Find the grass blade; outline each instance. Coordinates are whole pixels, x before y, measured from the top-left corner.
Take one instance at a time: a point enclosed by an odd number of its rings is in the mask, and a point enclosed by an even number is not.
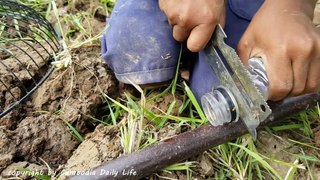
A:
[[[83,142],[84,140],[84,139],[80,133],[67,121],[65,120],[63,120],[69,128],[74,136],[79,142]]]
[[[191,101],[194,106],[200,117],[203,122],[203,123],[208,121],[207,120],[207,119],[202,110],[196,99],[191,90],[185,82],[183,82],[184,86],[185,86],[185,90],[187,94],[187,95]]]
[[[245,151],[256,160],[266,169],[271,171],[278,179],[282,179],[280,175],[260,156],[256,153],[241,145],[240,145],[233,143],[228,143],[234,146],[238,147],[244,150]]]

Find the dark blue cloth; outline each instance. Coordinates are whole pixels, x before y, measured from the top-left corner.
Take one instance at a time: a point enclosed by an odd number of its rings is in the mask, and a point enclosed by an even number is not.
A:
[[[107,22],[109,26],[101,39],[102,55],[111,69],[113,70],[118,80],[125,83],[145,84],[165,81],[171,79],[175,73],[179,52],[181,45],[172,38],[172,29],[169,25],[166,17],[159,7],[157,0],[118,0],[109,20]],[[226,43],[235,48],[253,16],[264,1],[262,0],[228,0],[225,30],[227,36]],[[195,61],[190,80],[190,85],[193,92],[198,100],[205,93],[209,91],[215,86],[219,84],[216,79],[214,74],[207,62],[203,58],[201,51]]]
[[[245,31],[251,20],[257,11],[264,1],[262,0],[228,0],[227,10],[226,17],[226,23],[224,29],[227,36],[225,40],[226,44],[227,44],[235,49],[237,48],[237,45],[242,35]],[[210,66],[204,58],[203,56],[203,52],[200,52],[198,58],[195,62],[190,81],[190,85],[192,90],[195,95],[196,99],[199,101],[202,95],[209,91],[213,89],[214,86],[218,86],[219,83],[212,70]]]
[[[164,81],[172,78],[176,69],[177,60],[180,48],[180,43],[176,42],[172,37],[172,30],[167,21],[167,19],[163,12],[159,10],[158,0],[119,0],[116,4],[110,18],[107,22],[108,28],[101,39],[102,49],[102,55],[111,69],[113,70],[118,80],[125,83],[129,83],[144,84]]]

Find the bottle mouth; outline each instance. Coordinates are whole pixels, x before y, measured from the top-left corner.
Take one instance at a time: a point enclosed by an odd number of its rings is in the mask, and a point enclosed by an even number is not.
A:
[[[233,121],[237,121],[239,117],[239,112],[237,104],[234,98],[227,88],[223,87],[224,86],[219,86],[219,87],[211,92],[206,93],[206,94],[201,97],[201,104],[204,112],[209,122],[214,126],[218,126]]]

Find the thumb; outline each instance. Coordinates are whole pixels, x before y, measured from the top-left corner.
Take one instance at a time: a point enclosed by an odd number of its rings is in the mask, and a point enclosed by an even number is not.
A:
[[[246,67],[248,65],[248,61],[251,56],[252,58],[251,53],[253,49],[254,45],[254,44],[247,32],[245,32],[245,33],[241,38],[238,44],[237,48],[237,52],[239,56],[239,57]]]

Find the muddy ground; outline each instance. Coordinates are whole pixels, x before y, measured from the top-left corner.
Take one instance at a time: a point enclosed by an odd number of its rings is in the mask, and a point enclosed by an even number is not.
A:
[[[60,166],[66,164],[79,145],[79,141],[74,138],[67,126],[65,122],[68,122],[79,131],[79,133],[85,135],[94,131],[99,123],[91,117],[96,117],[98,109],[104,101],[102,93],[108,94],[111,97],[117,97],[119,93],[118,83],[109,69],[103,62],[100,53],[100,45],[85,45],[71,50],[72,65],[67,68],[55,70],[40,88],[29,98],[18,107],[1,119],[0,124],[0,179],[5,178],[14,177],[11,172],[16,171],[16,166],[20,166],[32,170],[48,170],[44,163],[47,163],[52,169],[56,169]],[[32,58],[36,61],[39,67],[34,67],[35,63],[23,61],[26,55],[15,47],[6,47],[16,54],[15,58],[22,59],[21,63],[17,61],[7,53],[3,53],[2,59],[7,68],[0,69],[2,80],[9,84],[11,89],[18,89],[13,76],[4,76],[11,71],[27,86],[30,80],[30,75],[27,70],[34,76],[45,64],[38,54],[34,53],[30,53]],[[90,12],[95,8],[90,6],[95,3],[87,3],[85,7],[81,3],[70,7],[62,1],[57,4],[62,14],[82,10]],[[107,16],[96,11],[97,16],[85,25],[90,26],[94,23],[96,34],[102,31],[105,25],[104,18],[102,20],[101,16]],[[5,94],[3,103],[7,105],[13,100],[2,85],[1,94]],[[114,144],[114,151],[108,160],[118,157],[121,151],[120,144]],[[22,64],[27,66],[28,63],[32,64],[26,69],[22,68]],[[26,47],[24,51],[31,52],[31,47]],[[12,90],[15,94],[15,96],[19,96],[19,92]],[[111,131],[104,131],[106,134],[110,132],[113,138]],[[111,143],[106,138],[106,142]]]
[[[104,63],[100,55],[100,45],[92,45],[85,45],[71,50],[72,65],[67,68],[56,70],[53,73],[45,82],[27,101],[0,120],[0,178],[8,178],[17,176],[16,171],[17,166],[23,167],[31,170],[48,172],[48,166],[58,172],[62,169],[80,171],[89,169],[116,158],[123,154],[123,151],[120,140],[120,132],[118,126],[103,126],[93,118],[99,116],[99,109],[105,100],[102,96],[103,93],[115,98],[119,96],[122,86],[117,82],[112,73]],[[87,26],[95,26],[94,30],[96,34],[104,29],[104,21],[106,14],[96,9],[97,2],[91,3],[82,3],[85,1],[78,1],[71,6],[67,6],[65,1],[57,1],[61,14],[66,13],[74,13],[78,11],[85,11],[97,14],[91,19],[87,20]],[[270,138],[266,135],[260,140],[264,145],[260,145],[261,151],[272,152],[280,156],[279,159],[287,160],[288,162],[292,162],[292,157],[279,154],[282,142]],[[200,164],[196,171],[196,175],[200,179],[211,175],[213,170],[209,160],[204,155],[195,158]],[[158,132],[159,139],[176,134],[180,133],[181,129],[169,126]],[[68,122],[79,131],[79,133],[85,136],[85,140],[81,143],[71,134],[65,122]],[[165,107],[169,104],[171,98],[169,95],[155,103]],[[163,174],[172,178],[183,179],[187,176],[179,171],[174,174]],[[320,6],[318,6],[316,15],[314,19],[315,24],[320,25]],[[24,175],[18,176],[26,180],[28,177]],[[267,144],[273,144],[272,148],[265,146]],[[320,138],[320,132],[318,137],[316,132],[316,137]]]
[[[29,100],[23,103],[22,107],[17,108],[6,116],[1,119],[0,168],[2,172],[9,164],[26,162],[31,163],[39,163],[39,156],[53,168],[57,168],[60,165],[65,164],[73,152],[79,144],[77,140],[73,138],[63,120],[67,121],[73,124],[81,134],[86,134],[93,131],[97,123],[90,118],[90,115],[94,117],[103,101],[101,94],[102,92],[108,94],[112,97],[116,96],[118,92],[117,83],[112,75],[102,62],[100,55],[100,46],[90,46],[78,48],[72,51],[73,64],[66,69],[55,71],[47,80],[32,96]]]

